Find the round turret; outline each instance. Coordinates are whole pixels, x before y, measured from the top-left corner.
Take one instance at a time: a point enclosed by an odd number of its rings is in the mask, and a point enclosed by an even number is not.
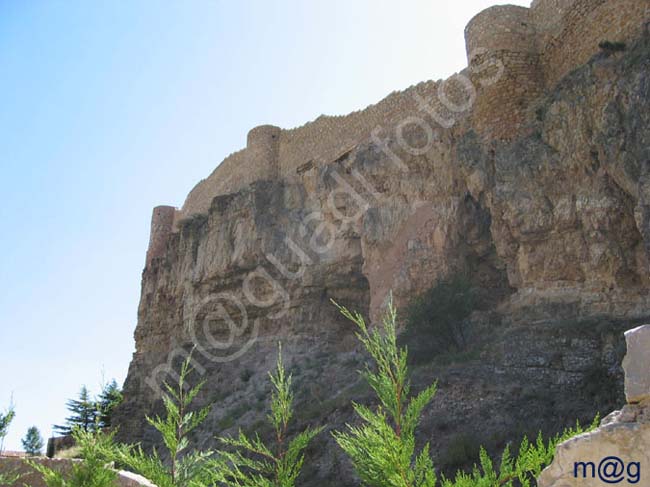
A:
[[[260,168],[260,179],[277,179],[279,172],[279,155],[281,128],[271,125],[262,125],[249,130],[247,138],[247,151],[248,155],[254,162],[254,166]]]
[[[473,61],[470,56],[478,49],[492,51],[529,52],[532,53],[536,51],[535,46],[535,32],[529,8],[511,5],[489,7],[481,12],[471,19],[465,29],[466,48],[469,62]]]
[[[529,8],[507,5],[488,8],[477,15],[470,21],[465,30],[466,46],[472,81],[478,92],[473,118],[478,131],[487,136],[497,138],[510,138],[519,134],[526,124],[531,102],[541,94],[543,83],[536,43],[536,33]]]
[[[150,240],[146,258],[146,266],[150,265],[152,260],[163,256],[165,251],[168,240],[173,228],[176,209],[171,206],[158,206],[153,209],[151,224]]]

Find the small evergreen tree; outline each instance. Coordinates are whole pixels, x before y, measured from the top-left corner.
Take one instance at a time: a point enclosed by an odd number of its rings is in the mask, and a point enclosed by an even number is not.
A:
[[[415,433],[422,411],[433,398],[436,392],[436,384],[431,385],[415,396],[411,396],[406,349],[398,347],[396,341],[396,310],[391,300],[383,320],[383,330],[369,331],[363,317],[358,313],[352,313],[345,308],[338,306],[343,315],[355,323],[359,329],[357,336],[370,355],[375,365],[372,369],[368,366],[362,374],[375,392],[380,404],[375,410],[360,404],[354,404],[354,408],[362,423],[361,427],[348,425],[347,432],[335,432],[334,437],[339,445],[349,456],[358,475],[364,484],[371,487],[435,487],[436,477],[427,443],[418,455],[415,446]]]
[[[276,443],[274,448],[264,444],[258,435],[251,439],[240,430],[237,438],[220,438],[221,442],[235,449],[235,452],[222,452],[217,463],[220,483],[228,487],[293,487],[301,471],[304,460],[304,451],[315,436],[320,432],[323,428],[308,428],[295,436],[292,440],[288,440],[288,427],[293,415],[293,393],[291,389],[292,376],[285,373],[280,345],[275,374],[268,373],[274,390],[271,400],[271,413],[268,418],[275,430]]]
[[[106,462],[107,452],[114,450],[113,435],[106,435],[101,432],[85,431],[76,425],[72,432],[76,444],[80,449],[80,456],[83,461],[73,463],[70,473],[66,475],[30,460],[26,461],[31,467],[42,475],[45,483],[48,487],[112,487],[117,485],[117,474]]]
[[[65,421],[65,425],[55,425],[53,430],[62,435],[70,435],[77,426],[83,431],[95,431],[97,426],[97,403],[92,399],[86,385],[81,388],[78,399],[72,399],[67,402],[67,409],[72,413]]]
[[[33,426],[28,428],[27,432],[25,436],[22,440],[22,445],[24,450],[28,455],[33,456],[38,456],[42,454],[42,449],[44,445],[43,439],[37,427]]]
[[[100,428],[109,427],[112,425],[113,413],[116,407],[122,402],[123,398],[122,393],[117,383],[114,379],[112,381],[104,386],[102,391],[98,397],[97,406],[98,425]]]
[[[4,413],[0,413],[0,454],[2,453],[4,446],[4,441],[8,433],[9,427],[15,417],[15,409],[12,399],[9,406]]]
[[[163,397],[166,417],[145,418],[161,435],[170,460],[165,464],[155,449],[150,456],[138,445],[118,445],[109,455],[116,461],[148,479],[158,487],[205,487],[214,485],[215,472],[210,468],[209,461],[212,451],[201,451],[189,452],[189,435],[205,420],[212,406],[210,405],[198,410],[190,410],[191,404],[205,384],[204,380],[191,389],[187,387],[187,378],[191,371],[190,366],[191,354],[182,366],[177,387],[173,388],[165,383],[167,393]]]

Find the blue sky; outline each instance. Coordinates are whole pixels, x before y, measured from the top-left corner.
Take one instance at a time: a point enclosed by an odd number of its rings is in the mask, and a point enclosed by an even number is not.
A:
[[[390,92],[424,80],[445,77],[465,67],[463,29],[469,19],[494,0],[337,0],[302,2],[298,0],[108,1],[0,0],[0,267],[0,410],[5,408],[13,394],[18,413],[4,447],[17,450],[28,427],[35,424],[47,438],[53,425],[66,417],[65,400],[75,396],[83,383],[96,393],[103,378],[123,382],[134,347],[133,334],[152,207],[161,204],[180,206],[189,190],[228,154],[243,147],[248,129],[265,122],[289,128],[325,114],[343,114],[375,103]],[[528,1],[509,2],[528,6]]]

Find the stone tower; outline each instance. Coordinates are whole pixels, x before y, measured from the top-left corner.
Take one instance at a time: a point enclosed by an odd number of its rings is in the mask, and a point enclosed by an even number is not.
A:
[[[474,119],[476,130],[484,136],[499,139],[513,138],[520,134],[529,111],[530,103],[542,93],[543,80],[536,43],[536,32],[530,10],[524,7],[506,5],[488,8],[477,15],[470,21],[465,30],[466,47],[471,78],[478,93],[474,109]]]
[[[272,180],[278,178],[279,174],[279,155],[281,128],[271,125],[262,125],[249,130],[247,137],[247,156],[253,161],[260,179]]]
[[[153,259],[163,256],[169,237],[172,232],[176,210],[173,206],[158,206],[153,209],[151,224],[150,240],[146,256],[146,266],[148,267]]]

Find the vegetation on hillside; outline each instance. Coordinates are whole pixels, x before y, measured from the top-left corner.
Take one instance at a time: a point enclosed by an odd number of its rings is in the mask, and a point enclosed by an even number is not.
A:
[[[73,430],[83,460],[73,466],[71,474],[66,476],[30,461],[30,465],[43,475],[48,487],[106,487],[114,484],[116,477],[112,464],[139,473],[160,487],[293,487],[299,484],[299,476],[305,461],[305,450],[322,428],[309,428],[290,437],[289,432],[293,413],[292,375],[286,373],[280,348],[275,372],[269,374],[273,388],[268,419],[275,432],[275,443],[267,444],[256,434],[252,436],[240,431],[237,437],[219,438],[224,448],[220,451],[204,451],[192,447],[192,432],[207,418],[211,406],[191,407],[205,383],[189,387],[190,357],[183,363],[177,384],[173,387],[167,384],[163,400],[165,416],[145,419],[160,433],[166,452],[161,457],[156,450],[149,454],[141,446],[118,444],[101,431],[76,425]],[[452,479],[437,474],[428,444],[418,445],[416,439],[420,418],[436,394],[435,382],[416,394],[411,389],[407,349],[399,345],[397,339],[397,313],[391,301],[380,327],[369,328],[361,314],[339,307],[342,314],[357,325],[357,336],[371,358],[361,375],[376,395],[377,407],[353,403],[359,421],[342,431],[335,431],[332,436],[350,461],[362,483],[369,487],[531,487],[542,470],[551,463],[557,444],[587,430],[578,425],[546,441],[539,435],[533,443],[525,437],[515,452],[507,446],[497,465],[482,447],[477,462],[470,472],[459,471]],[[465,289],[456,284],[445,289]],[[0,482],[11,485],[6,475]],[[590,428],[597,425],[597,418]],[[464,312],[453,316],[464,316]]]
[[[467,334],[468,320],[472,312],[476,309],[478,302],[477,292],[472,287],[468,278],[462,275],[457,275],[450,278],[441,280],[426,291],[412,300],[406,308],[406,327],[399,341],[409,346],[410,361],[416,363],[430,361],[432,357],[447,353],[456,353],[464,351],[467,346]]]

